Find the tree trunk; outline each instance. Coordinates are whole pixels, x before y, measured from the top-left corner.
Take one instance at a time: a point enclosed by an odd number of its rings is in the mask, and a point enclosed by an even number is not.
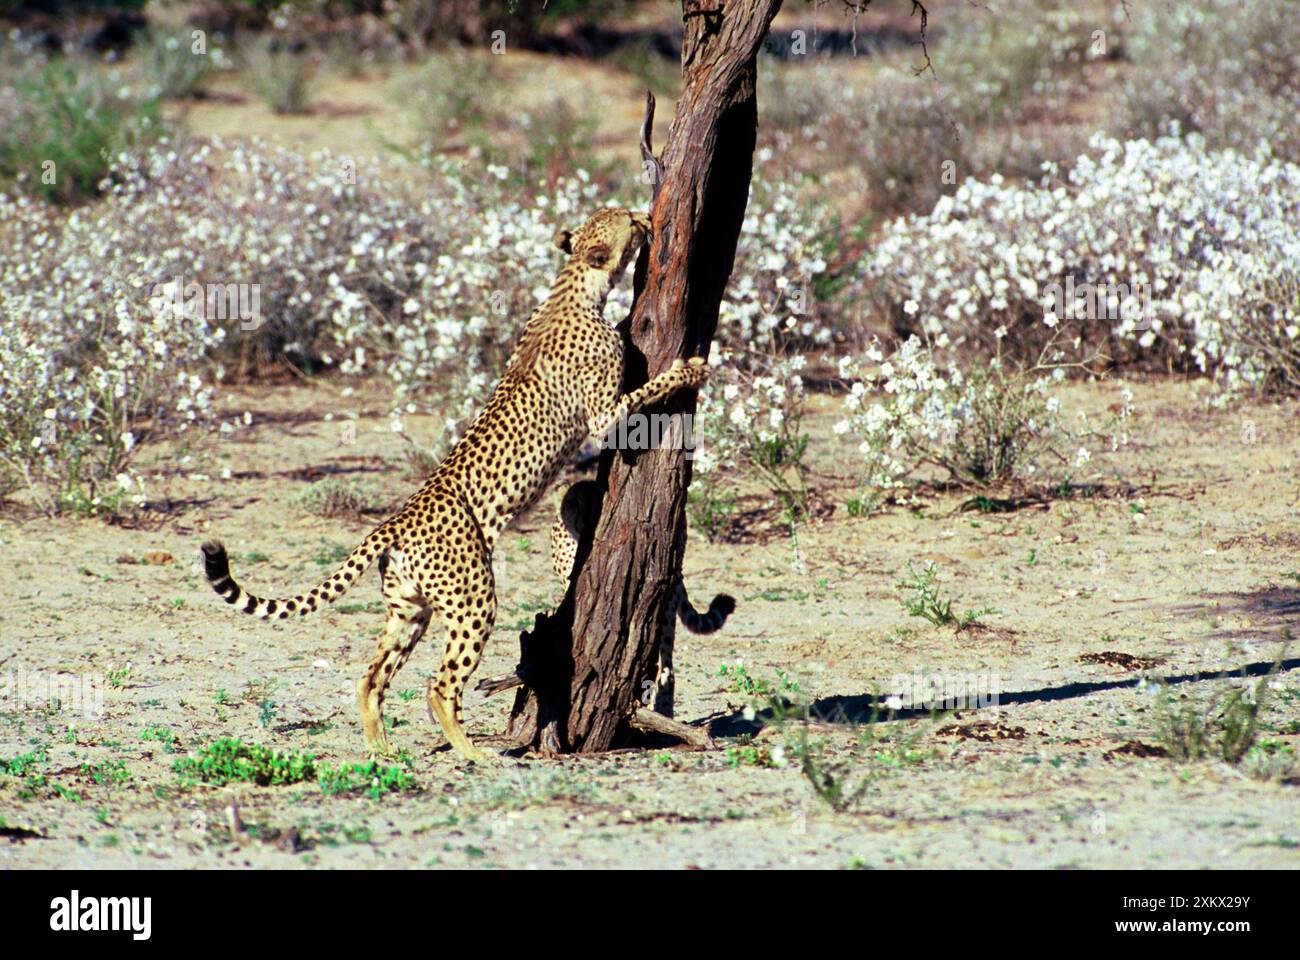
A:
[[[610,748],[642,704],[671,717],[672,685],[671,658],[674,623],[674,585],[680,575],[686,537],[685,505],[691,465],[680,448],[604,452],[596,481],[605,492],[598,520],[591,516],[578,552],[576,572],[561,607],[551,616],[538,616],[534,630],[521,636],[520,676],[526,684],[517,694],[509,731],[519,744],[549,751],[599,752]],[[684,0],[683,90],[662,158],[664,174],[652,212],[653,241],[636,268],[637,297],[626,325],[627,359],[624,390],[633,389],[680,357],[707,356],[716,327],[719,307],[731,270],[748,196],[757,123],[755,92],[756,56],[781,0]],[[694,414],[694,393],[670,399],[659,412]]]

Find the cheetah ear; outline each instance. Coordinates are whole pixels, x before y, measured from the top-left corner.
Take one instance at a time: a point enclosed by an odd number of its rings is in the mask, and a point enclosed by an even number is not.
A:
[[[584,258],[590,266],[600,268],[607,266],[610,259],[611,253],[610,248],[605,245],[595,245],[584,251]]]
[[[565,253],[572,254],[572,231],[565,229],[559,229],[555,234],[553,240],[555,246]]]

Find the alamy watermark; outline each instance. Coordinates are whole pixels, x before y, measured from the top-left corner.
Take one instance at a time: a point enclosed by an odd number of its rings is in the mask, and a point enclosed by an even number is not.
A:
[[[178,276],[169,281],[153,285],[150,292],[150,305],[156,316],[184,317],[194,320],[237,320],[241,331],[255,331],[262,323],[260,283],[217,282],[203,283],[193,282],[185,283],[183,277]]]
[[[992,673],[957,673],[951,674],[917,672],[910,674],[898,674],[893,677],[886,703],[893,710],[909,709],[914,710],[942,711],[964,709],[989,709],[998,707],[1001,687],[1000,675]]]
[[[1129,283],[1100,283],[1076,282],[1074,276],[1067,276],[1064,284],[1053,282],[1043,288],[1043,305],[1052,311],[1057,320],[1107,320],[1131,324],[1134,330],[1151,330],[1153,319],[1150,284],[1137,281]]]
[[[99,718],[103,713],[105,683],[102,678],[91,675],[54,673],[39,671],[27,671],[22,669],[0,673],[0,711],[6,712],[33,709],[52,710],[77,714],[85,718]]]
[[[653,414],[635,413],[621,419],[608,429],[601,439],[602,449],[638,451],[652,449],[682,449],[687,460],[693,460],[700,448],[699,439],[695,430],[694,414]]]
[[[152,903],[152,897],[104,897],[82,896],[79,890],[73,889],[68,897],[55,897],[50,902],[50,930],[57,932],[105,932],[118,931],[130,933],[134,941],[150,940]]]

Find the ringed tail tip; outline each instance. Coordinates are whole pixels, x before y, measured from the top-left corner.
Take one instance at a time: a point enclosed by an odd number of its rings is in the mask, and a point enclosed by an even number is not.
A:
[[[230,572],[227,551],[219,540],[208,540],[201,545],[201,552],[203,556],[205,571],[208,580],[214,582],[228,576]]]

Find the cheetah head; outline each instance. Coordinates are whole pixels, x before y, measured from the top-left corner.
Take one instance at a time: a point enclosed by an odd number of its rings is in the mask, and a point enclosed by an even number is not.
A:
[[[650,221],[647,214],[619,208],[606,208],[592,216],[576,231],[560,230],[555,237],[555,245],[569,255],[569,267],[578,267],[604,294],[616,283],[629,263],[633,260],[650,234]]]

